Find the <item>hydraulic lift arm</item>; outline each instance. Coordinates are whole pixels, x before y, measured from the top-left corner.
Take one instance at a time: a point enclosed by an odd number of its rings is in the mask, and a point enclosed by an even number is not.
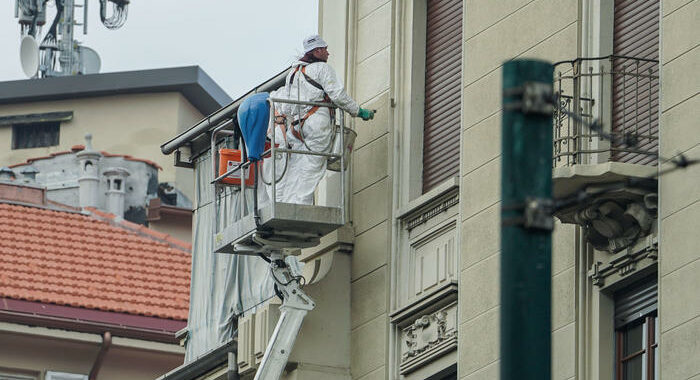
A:
[[[271,270],[279,292],[284,300],[280,307],[281,315],[267,346],[260,366],[255,376],[255,380],[262,380],[279,379],[287,363],[289,356],[306,314],[315,307],[314,301],[302,291],[300,282],[302,278],[293,276],[289,267],[284,261],[282,255],[278,253],[272,253],[270,259]]]

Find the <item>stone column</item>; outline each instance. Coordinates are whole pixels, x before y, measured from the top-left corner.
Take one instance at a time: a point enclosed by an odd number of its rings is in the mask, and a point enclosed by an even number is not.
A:
[[[107,211],[120,217],[123,217],[125,204],[125,185],[126,179],[130,174],[128,170],[120,167],[105,169],[104,175],[107,179],[108,189],[106,195],[106,209]]]
[[[81,176],[78,180],[79,186],[79,195],[80,207],[98,207],[99,199],[99,169],[98,162],[102,158],[102,154],[93,150],[91,142],[92,138],[91,134],[85,135],[86,143],[86,148],[76,154],[80,167]]]

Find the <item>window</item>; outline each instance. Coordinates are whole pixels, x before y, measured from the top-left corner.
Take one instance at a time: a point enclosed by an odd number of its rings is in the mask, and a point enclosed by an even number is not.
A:
[[[617,345],[618,352],[616,364],[617,370],[617,379],[628,380],[652,380],[658,378],[656,372],[657,365],[656,365],[658,346],[658,320],[655,313],[646,316],[634,323],[628,324],[616,331]]]
[[[13,125],[12,142],[12,149],[22,149],[42,147],[55,146],[59,144],[59,138],[60,122],[40,122],[42,123],[18,124]]]
[[[23,375],[4,373],[0,372],[0,380],[35,380],[38,378],[35,376]]]
[[[637,141],[637,146],[632,148],[626,146],[626,143],[618,142],[613,144],[612,161],[655,165],[657,161],[653,154],[644,154],[638,152],[658,153],[659,63],[659,38],[660,34],[659,21],[660,7],[659,0],[614,0],[613,51],[614,56],[613,65],[612,134],[621,137],[626,136]]]
[[[432,0],[427,2],[426,40],[425,53],[425,97],[423,139],[423,194],[459,172],[460,130],[462,46],[462,0]]]
[[[47,371],[45,375],[45,380],[88,380],[88,375],[70,373],[50,371]]]
[[[456,380],[457,378],[457,366],[458,365],[454,364],[434,375],[427,378],[426,380]]]
[[[653,380],[658,379],[658,330],[657,307],[657,284],[655,279],[651,279],[639,283],[620,292],[615,296],[616,364],[616,380]]]
[[[38,380],[38,373],[32,372],[34,371],[13,370],[2,368],[0,368],[0,380]]]

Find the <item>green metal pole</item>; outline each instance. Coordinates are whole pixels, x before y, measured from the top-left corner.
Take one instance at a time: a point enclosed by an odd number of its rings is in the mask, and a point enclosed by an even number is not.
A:
[[[550,199],[552,195],[551,167],[552,151],[552,112],[532,111],[532,104],[523,93],[526,87],[549,90],[549,97],[543,96],[550,105],[553,69],[550,63],[534,60],[517,60],[504,63],[503,76],[502,163],[501,293],[500,347],[502,379],[547,380],[551,378],[551,231],[548,227],[527,225],[524,207],[526,198]]]

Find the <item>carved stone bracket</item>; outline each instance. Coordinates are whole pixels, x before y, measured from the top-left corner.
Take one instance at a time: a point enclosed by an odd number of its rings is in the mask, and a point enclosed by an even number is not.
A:
[[[651,231],[657,216],[657,194],[648,190],[633,188],[624,188],[617,191],[606,193],[588,202],[558,213],[556,216],[564,223],[570,223],[577,224],[583,227],[585,239],[598,250],[613,254],[633,246],[640,239],[648,235]]]

